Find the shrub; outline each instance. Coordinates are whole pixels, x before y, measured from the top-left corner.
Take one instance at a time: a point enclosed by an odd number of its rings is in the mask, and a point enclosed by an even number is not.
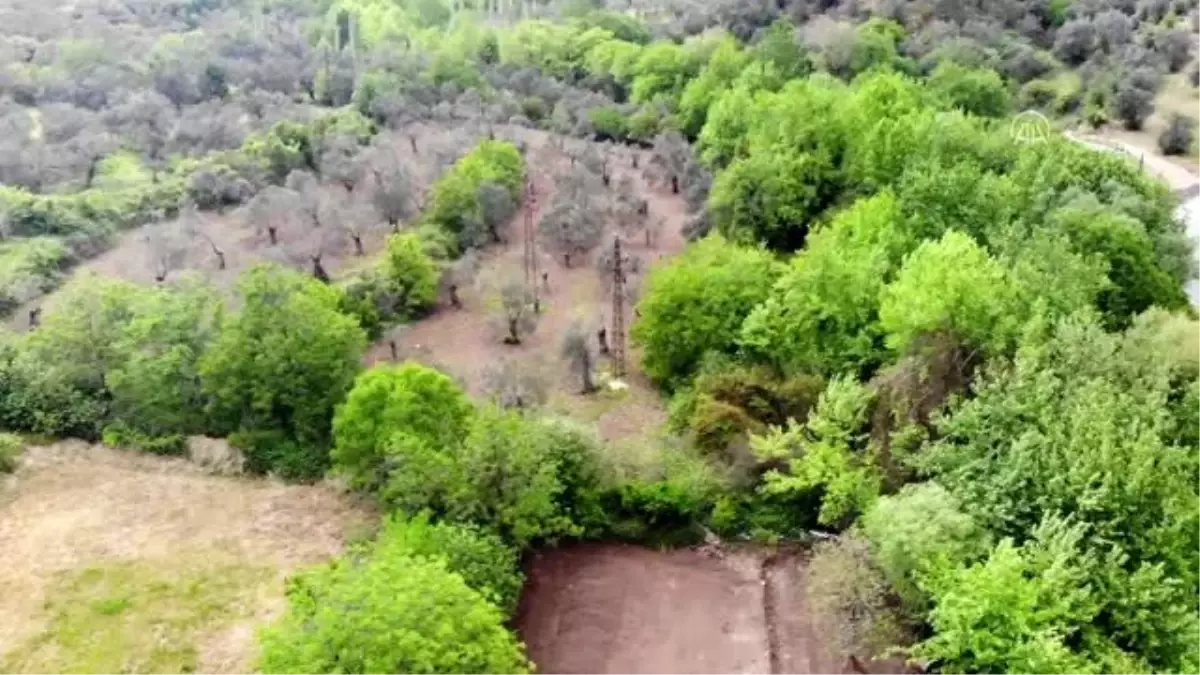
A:
[[[321,446],[306,444],[288,437],[279,430],[243,430],[232,433],[228,438],[229,445],[242,452],[244,459],[243,469],[249,473],[261,475],[272,473],[286,480],[311,480],[323,475],[329,465],[329,454],[327,449]]]
[[[502,141],[483,141],[470,152],[455,163],[433,186],[431,202],[424,218],[425,222],[433,224],[452,234],[457,239],[474,222],[483,222],[484,216],[479,197],[479,189],[486,181],[498,184],[508,191],[514,202],[520,202],[525,178],[524,158],[513,144]],[[470,245],[470,241],[457,241],[460,249]]]
[[[399,233],[389,237],[382,268],[389,285],[390,314],[402,319],[411,319],[419,317],[430,309],[436,301],[439,275],[437,265],[427,252],[419,234],[411,233]]]
[[[853,531],[832,541],[821,542],[815,548],[809,567],[810,578],[807,589],[815,614],[832,618],[836,629],[829,631],[834,647],[841,656],[855,655],[861,658],[878,656],[884,649],[907,642],[904,617],[893,608],[887,582],[872,560],[869,543]]]
[[[22,452],[23,444],[21,437],[10,433],[0,433],[0,473],[11,473],[17,468],[17,457]]]
[[[431,522],[427,512],[410,518],[398,513],[387,517],[374,545],[378,555],[440,558],[444,560],[447,570],[459,574],[469,586],[509,614],[514,612],[523,581],[523,576],[518,569],[518,555],[516,550],[508,546],[494,533],[476,526]]]
[[[1162,131],[1158,138],[1158,144],[1161,151],[1164,155],[1181,155],[1190,153],[1195,134],[1196,121],[1175,113],[1170,119],[1167,128]]]
[[[863,535],[871,542],[877,563],[887,579],[912,610],[923,609],[926,598],[920,588],[918,575],[938,565],[957,565],[986,550],[986,538],[969,515],[961,510],[956,499],[936,482],[905,486],[899,494],[882,497],[860,520]]]
[[[523,673],[532,670],[519,642],[504,626],[504,614],[477,591],[471,589],[460,575],[448,570],[443,560],[409,556],[403,547],[384,545],[361,560],[343,560],[307,571],[288,581],[288,610],[282,618],[259,633],[262,646],[261,669],[267,673],[364,673],[387,672],[442,673]]]
[[[582,535],[596,518],[594,499],[596,443],[586,432],[566,422],[528,417],[514,412],[488,407],[481,411],[462,447],[455,455],[453,471],[454,488],[448,499],[447,511],[452,518],[494,527],[509,541],[520,547],[535,542]]]
[[[152,436],[139,431],[122,422],[118,422],[105,427],[102,434],[102,441],[104,445],[115,448],[128,448],[159,455],[176,456],[185,454],[187,449],[187,438],[181,434],[169,434],[161,436]]]

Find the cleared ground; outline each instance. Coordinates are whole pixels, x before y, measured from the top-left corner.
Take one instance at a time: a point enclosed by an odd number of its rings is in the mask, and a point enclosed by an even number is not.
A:
[[[254,627],[282,609],[285,575],[298,566],[327,559],[340,552],[348,536],[364,532],[373,519],[330,489],[319,486],[287,486],[266,481],[208,475],[188,461],[159,459],[66,441],[51,447],[28,448],[17,475],[0,479],[0,625],[0,672],[244,672],[253,669],[256,650]]]
[[[801,558],[793,556],[773,557],[758,549],[737,549],[719,553],[709,549],[654,550],[615,544],[576,545],[540,553],[530,560],[527,584],[517,624],[529,653],[541,672],[560,673],[821,673],[840,672],[839,660],[825,648],[828,641],[818,619],[807,610],[807,574]]]

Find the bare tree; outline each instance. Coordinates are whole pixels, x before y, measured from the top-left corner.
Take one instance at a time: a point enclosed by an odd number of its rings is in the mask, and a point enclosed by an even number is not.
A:
[[[547,401],[548,387],[547,378],[534,363],[519,360],[515,358],[506,358],[488,366],[483,370],[483,386],[486,394],[502,407],[524,409],[542,405]]]
[[[564,266],[570,268],[573,256],[584,255],[599,244],[603,231],[603,222],[596,210],[589,208],[588,201],[581,202],[557,197],[551,207],[538,223],[539,236],[547,240],[549,246],[562,256]]]
[[[480,259],[478,253],[474,250],[469,250],[452,263],[443,268],[441,280],[441,285],[443,292],[448,298],[453,308],[461,310],[462,304],[459,291],[474,282],[480,267]]]
[[[268,186],[253,197],[244,210],[244,217],[258,234],[266,234],[269,246],[279,245],[281,232],[285,230],[294,214],[295,206],[301,198],[297,192],[288,188]]]
[[[654,141],[654,148],[650,163],[670,183],[673,194],[679,194],[681,180],[685,173],[691,153],[689,146],[681,134],[672,130],[658,134]]]
[[[561,351],[572,372],[581,379],[581,388],[580,393],[587,394],[594,392],[596,388],[592,378],[593,365],[595,360],[592,351],[589,332],[585,330],[579,322],[574,322],[568,328],[563,337]]]
[[[224,271],[227,267],[226,252],[218,245],[216,241],[203,230],[201,226],[199,213],[194,204],[188,204],[181,208],[178,218],[184,235],[189,240],[201,240],[208,246],[216,260],[218,269]]]
[[[508,223],[517,210],[517,204],[508,189],[494,182],[488,181],[481,184],[478,190],[478,198],[481,209],[481,219],[479,223],[471,223],[473,229],[479,228],[480,232],[464,232],[464,239],[477,246],[487,243],[503,243],[501,228]]]
[[[371,201],[379,215],[384,218],[394,232],[399,230],[399,223],[415,215],[417,197],[413,178],[405,168],[395,147],[391,143],[378,146],[371,151],[366,160],[366,167],[372,178]]]
[[[190,239],[184,230],[180,221],[176,220],[172,222],[162,223],[152,227],[147,235],[142,239],[146,244],[149,261],[155,281],[162,284],[171,272],[183,268],[186,260]]]
[[[533,332],[536,328],[539,316],[534,307],[535,297],[531,290],[517,276],[501,280],[496,290],[499,297],[497,318],[502,325],[504,334],[503,343],[511,345],[520,345],[523,339]]]

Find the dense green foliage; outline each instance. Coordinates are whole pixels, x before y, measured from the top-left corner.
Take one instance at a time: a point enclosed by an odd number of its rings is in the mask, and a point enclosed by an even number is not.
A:
[[[632,338],[645,347],[643,366],[651,378],[663,385],[677,384],[693,373],[701,358],[708,352],[732,351],[735,347],[738,329],[749,310],[763,300],[780,271],[778,263],[765,251],[737,246],[719,237],[711,237],[690,248],[684,255],[652,271],[647,279],[644,297],[638,307],[641,317],[632,330]]]
[[[270,673],[362,672],[467,673],[527,672],[531,669],[516,638],[503,626],[504,614],[448,567],[444,559],[419,556],[402,543],[386,540],[361,559],[345,559],[305,573],[289,581],[287,614],[262,632],[262,671]]]
[[[519,571],[517,550],[506,545],[497,535],[476,526],[431,522],[426,514],[410,518],[397,514],[386,518],[375,544],[376,555],[389,556],[405,555],[433,559],[444,559],[447,570],[460,575],[467,584],[509,615],[515,610],[523,579]]]
[[[1196,0],[1125,2],[715,2],[656,5],[355,0],[159,5],[134,0],[100,14],[19,1],[0,34],[0,310],[36,330],[0,337],[0,429],[82,437],[155,454],[181,454],[190,434],[224,435],[244,453],[248,471],[308,480],[332,471],[387,512],[377,541],[291,581],[288,614],[261,635],[266,672],[524,672],[531,667],[506,626],[521,582],[516,560],[529,547],[588,535],[668,543],[717,534],[762,539],[840,533],[813,552],[817,611],[840,621],[836,648],[865,658],[898,643],[937,670],[971,672],[1194,672],[1199,668],[1200,380],[1193,316],[1182,288],[1196,264],[1169,191],[1124,158],[1058,138],[1017,143],[1007,116],[1021,107],[1136,129],[1149,119],[1159,82],[1192,61]],[[448,375],[413,363],[359,370],[366,338],[432,311],[442,284],[468,283],[467,250],[494,244],[522,201],[527,172],[556,173],[522,127],[649,148],[642,171],[687,200],[689,249],[646,274],[631,332],[647,376],[671,395],[668,437],[631,461],[584,429],[540,411],[477,407]],[[225,211],[249,225],[267,253],[313,275],[265,265],[243,273],[234,301],[172,266],[202,250],[219,273],[227,260],[196,210]],[[155,288],[88,276],[68,284],[40,313],[38,298],[62,282],[67,268],[110,247],[121,231],[158,221],[143,238],[156,259]],[[608,215],[587,190],[549,223],[593,246]],[[348,277],[322,264],[385,239],[383,256]],[[574,152],[560,136],[550,142],[582,164],[603,163],[603,185],[623,148]],[[1163,151],[1187,150],[1190,124],[1180,117],[1162,135]],[[511,333],[532,318],[525,289],[511,287]],[[0,435],[0,471],[20,442]]]

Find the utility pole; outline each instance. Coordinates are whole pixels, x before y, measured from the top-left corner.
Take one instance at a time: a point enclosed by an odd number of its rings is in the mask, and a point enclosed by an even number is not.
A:
[[[626,339],[625,332],[624,307],[625,301],[625,281],[621,248],[619,237],[614,237],[613,252],[613,286],[612,308],[613,326],[611,338],[611,347],[614,376],[619,378],[625,376]]]
[[[526,205],[523,226],[523,235],[524,243],[523,260],[524,278],[526,287],[532,294],[535,313],[540,313],[540,297],[538,285],[539,278],[537,264],[535,221],[535,215],[537,208],[537,198],[532,177],[527,181],[526,192]]]

